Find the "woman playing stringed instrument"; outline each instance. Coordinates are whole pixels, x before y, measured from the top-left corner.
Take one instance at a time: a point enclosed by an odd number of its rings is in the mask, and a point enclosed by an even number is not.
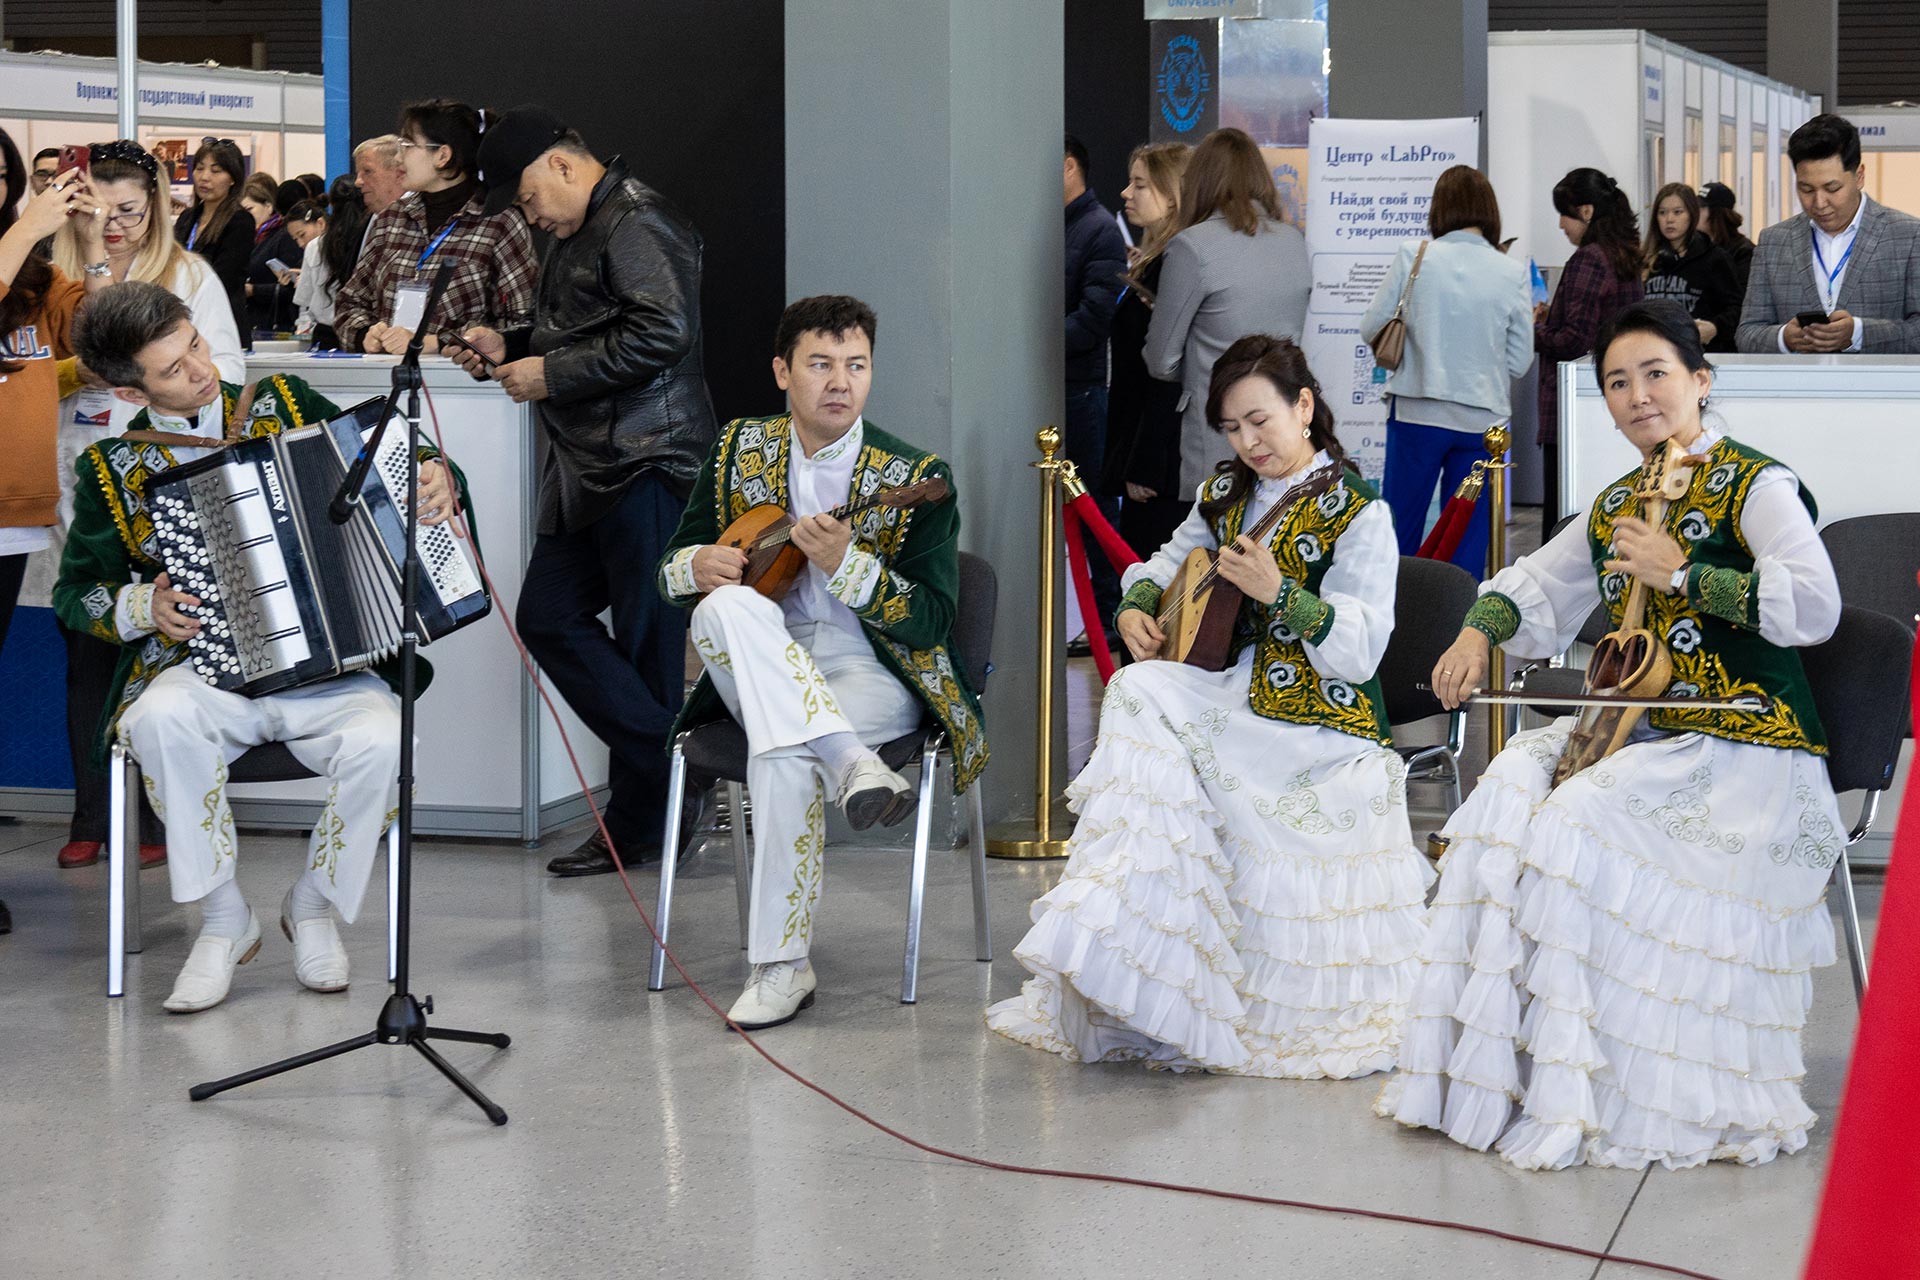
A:
[[[1062,882],[1032,907],[1033,927],[1014,953],[1033,974],[1020,995],[988,1010],[989,1025],[1004,1035],[1081,1062],[1142,1059],[1157,1067],[1276,1077],[1352,1077],[1390,1068],[1413,979],[1430,870],[1411,842],[1402,762],[1390,748],[1375,671],[1391,632],[1398,556],[1389,509],[1347,465],[1326,406],[1298,348],[1288,340],[1255,335],[1236,341],[1213,367],[1206,414],[1236,454],[1199,492],[1196,508],[1156,556],[1128,571],[1118,629],[1139,661],[1108,684],[1095,753],[1069,793],[1081,815]],[[1155,620],[1193,552],[1218,553],[1218,574],[1186,572],[1188,584],[1205,577],[1212,602],[1231,594],[1224,662],[1152,660],[1182,628]]]
[[[1694,323],[1672,302],[1635,304],[1600,329],[1594,361],[1614,424],[1641,452],[1645,466],[1603,489],[1587,516],[1487,583],[1459,638],[1437,663],[1432,687],[1452,707],[1485,683],[1492,644],[1523,658],[1562,652],[1595,606],[1606,607],[1615,628],[1589,668],[1590,694],[1670,699],[1631,725],[1632,709],[1610,702],[1513,738],[1445,829],[1449,839],[1401,1057],[1375,1109],[1408,1125],[1431,1127],[1525,1168],[1687,1166],[1724,1159],[1755,1165],[1804,1147],[1814,1116],[1802,1100],[1800,1035],[1811,998],[1810,970],[1836,956],[1823,890],[1845,838],[1826,771],[1824,740],[1796,649],[1831,635],[1841,606],[1832,567],[1814,529],[1814,501],[1790,470],[1701,420],[1713,382]]]

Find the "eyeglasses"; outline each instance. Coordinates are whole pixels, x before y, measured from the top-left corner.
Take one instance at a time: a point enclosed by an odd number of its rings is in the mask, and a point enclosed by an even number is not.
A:
[[[104,225],[110,227],[118,226],[129,228],[137,226],[146,218],[151,210],[150,203],[136,212],[119,212],[108,215],[104,220]]]

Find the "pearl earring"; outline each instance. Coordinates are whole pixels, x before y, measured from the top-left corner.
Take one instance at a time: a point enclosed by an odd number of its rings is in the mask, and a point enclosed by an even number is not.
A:
[[[1303,439],[1311,439],[1311,427],[1303,427],[1301,432]]]
[[[1708,397],[1702,397],[1698,402],[1698,408],[1703,411],[1708,407]]]

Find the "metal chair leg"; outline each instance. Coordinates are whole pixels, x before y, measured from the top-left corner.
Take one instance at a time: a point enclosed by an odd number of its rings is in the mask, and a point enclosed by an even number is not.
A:
[[[661,847],[661,870],[655,920],[657,939],[652,948],[647,987],[650,992],[663,990],[666,961],[665,946],[667,942],[674,881],[680,854],[678,836],[682,815],[687,768],[683,751],[684,735],[674,743],[668,785],[668,800]]]
[[[399,920],[399,834],[397,818],[388,828],[387,850],[388,862],[388,978],[390,983],[397,981],[397,967]]]
[[[112,748],[108,773],[109,791],[108,894],[109,922],[107,994],[110,998],[124,995],[124,976],[126,885],[126,857],[125,830],[126,754],[123,745],[116,741]]]
[[[727,782],[727,788],[740,934],[740,945],[742,950],[748,949],[751,905],[751,869],[749,839],[745,817],[744,788],[741,783]]]
[[[122,863],[125,873],[126,899],[124,912],[125,928],[125,952],[140,953],[144,948],[143,932],[144,922],[141,868],[137,855],[141,816],[140,807],[143,788],[142,773],[138,762],[129,752],[126,756],[123,785],[123,799],[117,810],[121,819],[121,835]]]
[[[929,849],[937,758],[937,751],[930,742],[922,751],[918,807],[915,820],[915,840],[912,860],[901,999],[903,1005],[917,1002],[917,969],[919,957],[926,872]]]
[[[1840,889],[1842,924],[1848,949],[1849,964],[1856,992],[1856,1004],[1863,1003],[1867,984],[1867,964],[1849,858],[1843,846],[1835,870],[1835,879]]]
[[[990,963],[992,955],[986,879],[985,834],[984,812],[981,786],[977,779],[966,795],[969,820],[969,856],[971,871],[977,960]]]

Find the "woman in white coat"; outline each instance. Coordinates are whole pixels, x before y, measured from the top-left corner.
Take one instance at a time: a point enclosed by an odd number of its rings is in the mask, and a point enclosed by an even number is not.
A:
[[[245,357],[226,290],[205,260],[181,247],[167,226],[168,199],[155,158],[136,142],[121,140],[90,147],[90,181],[105,211],[103,258],[72,220],[54,236],[53,263],[76,280],[105,272],[115,284],[131,280],[160,284],[188,303],[193,320],[224,380],[245,384]],[[89,755],[121,648],[63,628],[67,651],[68,725],[77,796],[67,844],[58,852],[58,866],[74,869],[97,862],[107,836],[107,779],[89,765]],[[62,490],[52,545],[29,568],[28,588],[37,603],[49,604],[73,509],[74,461],[92,442],[121,433],[138,410],[79,369],[80,387],[61,401],[57,448]],[[143,802],[141,865],[155,866],[165,859],[161,827]]]

